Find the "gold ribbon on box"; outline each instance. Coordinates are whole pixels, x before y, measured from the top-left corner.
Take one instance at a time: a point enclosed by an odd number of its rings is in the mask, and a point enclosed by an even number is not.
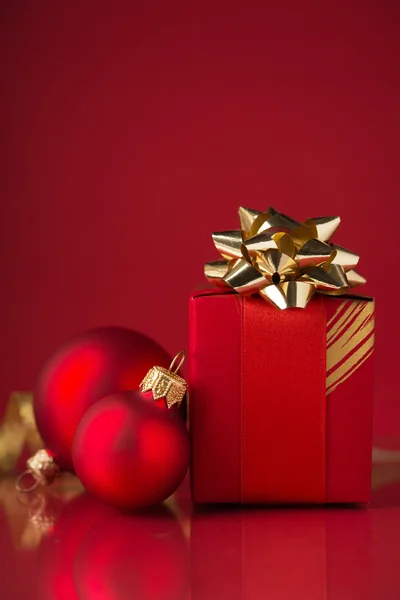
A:
[[[341,295],[347,293],[349,289],[365,283],[366,279],[355,271],[360,257],[353,252],[335,244],[330,241],[340,223],[340,217],[323,217],[308,219],[301,223],[271,208],[266,212],[260,212],[240,206],[239,213],[241,229],[237,230],[212,233],[213,242],[224,259],[205,264],[205,274],[209,282],[217,286],[230,287],[240,294],[249,295],[256,293],[280,309],[293,308],[305,308],[315,292],[331,295]]]

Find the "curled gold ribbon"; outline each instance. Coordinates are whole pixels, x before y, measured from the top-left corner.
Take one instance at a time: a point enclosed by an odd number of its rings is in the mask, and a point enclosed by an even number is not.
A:
[[[340,223],[340,217],[324,217],[309,219],[301,223],[281,213],[270,207],[267,212],[260,212],[240,206],[239,213],[241,229],[237,230],[212,233],[213,241],[223,259],[205,264],[205,275],[209,282],[220,287],[230,287],[240,294],[249,295],[257,293],[279,309],[294,308],[305,308],[315,292],[331,295],[343,295],[350,289],[366,282],[364,278],[355,271],[359,258],[358,254],[330,242]]]

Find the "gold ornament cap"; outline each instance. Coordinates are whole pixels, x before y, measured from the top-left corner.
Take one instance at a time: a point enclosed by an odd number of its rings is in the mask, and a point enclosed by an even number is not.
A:
[[[15,484],[17,491],[24,493],[32,492],[40,485],[50,485],[60,473],[60,467],[54,456],[47,449],[40,449],[32,456],[26,462],[27,469],[20,474],[17,478]],[[33,478],[34,482],[28,486],[22,484],[22,480],[29,477]]]
[[[176,373],[182,365],[185,359],[185,351],[180,351],[173,359],[168,369],[157,366],[151,368],[143,380],[140,385],[142,392],[152,391],[154,399],[166,398],[167,407],[170,408],[176,404],[180,406],[187,390],[187,384],[185,380]],[[179,364],[175,367],[176,363],[180,359]]]

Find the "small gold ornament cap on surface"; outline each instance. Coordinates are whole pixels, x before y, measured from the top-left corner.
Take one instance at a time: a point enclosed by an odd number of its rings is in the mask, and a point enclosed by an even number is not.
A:
[[[26,461],[27,469],[19,474],[15,482],[15,486],[18,492],[25,493],[31,492],[41,485],[50,485],[60,473],[60,468],[54,456],[47,449],[40,449]],[[29,478],[33,479],[33,483],[30,485],[23,484],[23,481]]]
[[[152,367],[143,380],[140,385],[142,392],[152,391],[154,399],[166,398],[167,407],[170,408],[176,404],[180,406],[187,390],[187,384],[185,380],[176,373],[182,365],[185,359],[185,351],[181,350],[173,359],[168,369],[157,366]]]

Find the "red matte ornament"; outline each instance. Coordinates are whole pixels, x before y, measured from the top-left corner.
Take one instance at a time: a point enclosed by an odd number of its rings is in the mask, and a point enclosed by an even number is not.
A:
[[[73,471],[72,456],[72,443],[77,425],[87,410],[98,400],[111,393],[138,388],[144,374],[155,364],[168,364],[170,358],[166,351],[152,339],[138,332],[120,327],[104,327],[87,332],[69,341],[54,353],[42,369],[36,387],[34,401],[34,409],[37,426],[47,448],[54,453],[61,468]]]
[[[167,398],[161,397],[155,400],[159,386],[156,381],[151,391],[144,393],[140,390],[112,394],[96,403],[87,411],[77,429],[73,446],[73,458],[75,470],[84,487],[91,493],[111,505],[126,509],[137,509],[161,503],[173,493],[183,480],[189,464],[190,452],[189,435],[185,424],[180,415],[177,402],[171,408],[167,408]]]

